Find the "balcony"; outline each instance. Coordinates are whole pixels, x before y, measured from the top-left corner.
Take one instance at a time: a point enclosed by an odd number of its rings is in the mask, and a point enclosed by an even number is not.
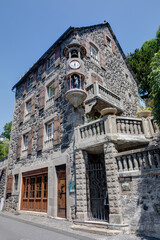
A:
[[[114,93],[110,91],[110,90],[106,88],[101,85],[100,85],[97,81],[93,83],[86,88],[86,93],[87,91],[88,96],[85,102],[86,112],[87,113],[89,113],[94,105],[99,104],[98,109],[101,110],[106,107],[110,107],[111,106],[117,108],[118,112],[123,112],[123,104],[121,98]]]
[[[160,131],[158,127],[155,123],[152,118],[140,119],[142,118],[135,118],[123,117],[112,115],[108,115],[98,120],[87,123],[81,126],[75,127],[75,146],[77,149],[82,148],[80,149],[94,148],[103,144],[108,141],[112,141],[117,143],[118,147],[125,150],[131,147],[137,147],[146,145],[149,143],[149,139],[155,136],[160,133]]]

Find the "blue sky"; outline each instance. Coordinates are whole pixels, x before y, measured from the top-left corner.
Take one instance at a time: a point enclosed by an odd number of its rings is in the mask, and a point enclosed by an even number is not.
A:
[[[14,94],[11,90],[12,86],[16,83],[21,75],[27,71],[34,62],[38,60],[41,56],[56,40],[69,26],[74,26],[78,27],[92,25],[101,23],[105,20],[109,22],[125,54],[132,52],[137,48],[140,48],[144,41],[154,38],[159,25],[160,25],[160,0],[86,0],[13,0],[0,0],[0,84],[0,134],[3,130],[4,124],[12,120],[14,105]]]

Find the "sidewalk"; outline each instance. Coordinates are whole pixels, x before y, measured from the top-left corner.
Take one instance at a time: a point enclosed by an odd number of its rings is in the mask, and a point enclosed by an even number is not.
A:
[[[154,238],[143,237],[132,235],[124,235],[124,234],[113,236],[103,236],[101,235],[84,232],[71,229],[72,223],[66,220],[58,218],[53,218],[49,217],[48,218],[46,214],[27,212],[22,212],[19,214],[15,214],[7,212],[0,212],[0,215],[4,217],[11,218],[17,221],[22,222],[33,225],[37,227],[42,228],[59,233],[62,233],[67,236],[75,236],[75,239],[84,240],[92,240],[90,239],[99,240],[157,240]]]

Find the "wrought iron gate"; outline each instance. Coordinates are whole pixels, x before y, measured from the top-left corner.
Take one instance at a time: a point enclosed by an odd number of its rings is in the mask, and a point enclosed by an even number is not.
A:
[[[108,196],[106,180],[105,167],[103,163],[89,163],[87,167],[87,193],[88,213],[88,219],[91,220],[97,220],[108,221],[109,219],[109,211]]]

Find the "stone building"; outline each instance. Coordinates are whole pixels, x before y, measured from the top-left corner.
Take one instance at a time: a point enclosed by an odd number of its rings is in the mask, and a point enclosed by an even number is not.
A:
[[[43,55],[13,87],[16,91],[13,121],[10,148],[8,159],[6,195],[4,209],[10,211],[27,211],[44,212],[49,216],[66,218],[70,220],[74,220],[76,225],[93,221],[96,227],[97,221],[111,228],[116,227],[121,230],[142,231],[149,235],[159,234],[160,206],[159,202],[160,176],[160,158],[158,136],[159,130],[155,121],[152,117],[144,118],[138,118],[136,112],[141,109],[136,81],[123,52],[109,24],[105,23],[87,27],[76,28],[70,27]]]

